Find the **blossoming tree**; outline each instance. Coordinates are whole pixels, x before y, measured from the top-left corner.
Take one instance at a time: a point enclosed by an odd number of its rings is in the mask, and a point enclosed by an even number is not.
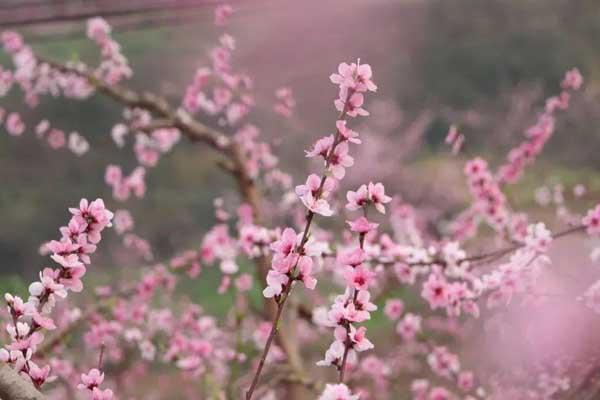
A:
[[[262,398],[318,398],[324,400],[411,398],[416,400],[533,399],[580,398],[594,389],[597,360],[592,356],[572,361],[558,369],[545,368],[535,376],[544,377],[544,384],[503,385],[500,377],[479,372],[457,354],[467,345],[455,331],[450,340],[433,335],[432,317],[448,329],[465,320],[490,317],[487,309],[505,307],[516,298],[544,301],[538,282],[553,262],[548,251],[553,241],[568,235],[579,237],[600,235],[600,204],[582,215],[569,211],[560,196],[553,198],[562,207],[557,221],[539,222],[511,206],[505,188],[519,180],[553,134],[557,114],[569,108],[569,99],[584,84],[578,69],[568,70],[557,95],[547,100],[534,125],[527,129],[522,144],[511,150],[503,164],[494,167],[482,157],[468,161],[463,170],[472,202],[450,225],[442,238],[428,235],[413,207],[387,192],[375,177],[354,190],[342,190],[344,177],[356,167],[352,154],[362,141],[353,121],[370,116],[364,103],[377,91],[371,66],[359,60],[340,64],[329,80],[338,90],[328,135],[320,139],[305,153],[314,172],[292,190],[292,178],[280,169],[268,143],[260,140],[258,127],[244,122],[254,104],[251,77],[236,71],[232,62],[235,39],[225,32],[210,53],[211,65],[199,67],[177,105],[156,94],[128,89],[126,82],[133,72],[105,20],[97,17],[88,21],[87,35],[99,48],[102,62],[96,67],[79,62],[63,63],[38,56],[17,32],[6,31],[0,36],[5,52],[11,56],[15,68],[0,68],[0,96],[19,89],[29,107],[35,107],[44,96],[84,100],[98,94],[123,106],[123,121],[116,123],[111,133],[115,146],[124,147],[131,141],[138,167],[128,172],[109,162],[103,176],[115,197],[108,202],[110,210],[131,197],[144,198],[146,169],[157,167],[162,155],[171,151],[180,140],[207,145],[220,156],[219,166],[236,180],[240,204],[227,208],[219,198],[215,202],[217,224],[208,228],[198,248],[182,251],[168,260],[143,269],[137,280],[114,287],[96,287],[94,302],[81,304],[86,272],[107,228],[113,227],[125,247],[152,260],[151,245],[134,232],[134,218],[126,208],[109,211],[103,200],[81,200],[66,225],[60,228],[60,238],[45,243],[41,249],[55,265],[43,268],[26,297],[7,293],[2,317],[6,333],[0,336],[0,399],[7,400],[86,398],[97,400],[135,398],[125,381],[147,374],[157,374],[148,368],[162,363],[164,375],[179,376],[188,384],[177,388],[189,399]],[[14,139],[31,132],[54,149],[65,148],[80,156],[92,149],[87,139],[76,131],[67,135],[48,120],[26,121],[17,110],[0,110],[5,129]],[[202,268],[217,267],[222,277],[217,293],[235,292],[235,302],[224,319],[206,314],[200,306],[177,296],[177,287],[183,279],[202,279]],[[568,301],[600,311],[600,285],[599,281]],[[291,88],[277,90],[274,111],[286,118],[294,113],[295,101]],[[485,225],[494,233],[494,245],[486,250],[469,250]],[[369,338],[366,325],[376,312],[385,317],[390,328]],[[264,208],[267,185],[283,197],[272,214]],[[234,10],[226,4],[215,10],[215,25],[225,27]],[[458,153],[465,138],[453,125],[445,141]],[[263,296],[262,306],[256,307],[250,297],[254,286]],[[203,115],[219,119],[219,129],[203,123]],[[278,225],[274,214],[291,216]],[[75,334],[82,336],[80,342],[68,340]],[[419,298],[427,309],[414,306]]]

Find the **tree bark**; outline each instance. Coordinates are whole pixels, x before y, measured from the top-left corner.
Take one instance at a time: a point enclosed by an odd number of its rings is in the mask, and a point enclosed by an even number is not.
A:
[[[7,364],[1,363],[0,366],[0,400],[46,400],[46,397],[36,389],[30,381],[23,378]]]

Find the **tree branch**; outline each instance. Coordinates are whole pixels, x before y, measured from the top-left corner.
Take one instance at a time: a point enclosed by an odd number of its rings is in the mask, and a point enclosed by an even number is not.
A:
[[[29,380],[24,379],[14,370],[7,364],[0,363],[0,399],[5,400],[46,400],[46,397],[36,389]]]

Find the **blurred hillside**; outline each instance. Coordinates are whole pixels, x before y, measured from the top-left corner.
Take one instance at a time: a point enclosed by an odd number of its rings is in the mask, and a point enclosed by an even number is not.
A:
[[[593,0],[572,1],[564,0],[493,0],[482,2],[464,0],[397,1],[383,0],[346,0],[264,1],[240,1],[228,31],[238,40],[234,62],[255,77],[258,109],[249,117],[276,146],[284,168],[300,178],[310,167],[301,150],[333,126],[335,89],[327,79],[340,61],[359,57],[372,65],[380,90],[367,107],[373,115],[361,130],[366,140],[356,161],[370,168],[358,167],[352,185],[359,180],[383,178],[391,190],[420,205],[458,210],[464,199],[447,188],[462,189],[461,160],[452,159],[442,142],[450,123],[458,123],[467,138],[464,158],[480,152],[497,162],[521,139],[523,130],[533,121],[545,98],[555,93],[564,71],[577,65],[586,79],[585,91],[574,99],[571,109],[560,117],[556,136],[552,139],[539,166],[529,173],[544,183],[560,178],[575,184],[583,175],[596,188],[600,163],[600,114],[597,79],[600,54],[600,2]],[[66,219],[66,207],[81,197],[111,197],[103,181],[104,167],[110,163],[122,165],[128,171],[136,165],[130,149],[117,150],[110,139],[110,129],[120,118],[120,110],[105,98],[95,97],[91,101],[69,102],[44,99],[38,109],[23,111],[29,130],[22,138],[13,138],[0,131],[0,272],[30,275],[44,264],[36,252],[41,242],[56,237],[56,230]],[[229,196],[233,185],[214,165],[212,153],[201,146],[192,146],[183,141],[147,175],[148,193],[144,201],[131,200],[123,206],[133,211],[138,233],[149,239],[159,260],[176,251],[192,245],[212,220],[212,200],[217,195]],[[207,61],[207,53],[221,33],[213,27],[213,6],[208,2],[204,6],[107,16],[134,70],[132,87],[160,92],[177,104],[195,69]],[[21,32],[40,53],[57,60],[82,59],[91,62],[97,59],[96,49],[85,37],[85,20],[71,19],[9,26]],[[66,132],[77,130],[91,140],[92,150],[80,159],[65,151],[53,151],[37,140],[31,129],[44,117]],[[271,111],[276,87],[291,86],[299,103],[293,118],[285,121]],[[24,110],[20,94],[14,89],[0,104],[8,110]],[[110,255],[120,249],[116,239],[99,264],[110,265],[117,263]],[[529,196],[518,200],[529,205],[534,185],[521,190]],[[0,56],[1,64],[9,67],[7,56]],[[122,207],[111,200],[110,208]]]

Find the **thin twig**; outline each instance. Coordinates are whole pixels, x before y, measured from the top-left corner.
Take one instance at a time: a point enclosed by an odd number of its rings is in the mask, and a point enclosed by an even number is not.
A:
[[[246,393],[246,400],[251,400],[253,394],[260,378],[265,362],[273,341],[277,333],[279,323],[283,309],[288,298],[294,282],[292,277],[286,285],[282,294],[277,301],[277,311],[275,315],[269,336],[264,348],[256,371],[253,378],[250,386]],[[324,186],[327,179],[327,172],[331,163],[336,147],[341,141],[342,135],[338,128],[333,143],[326,158],[325,167],[325,171],[321,178],[320,185],[315,196],[316,201],[320,199],[323,193]],[[308,210],[305,227],[299,244],[296,250],[299,255],[303,254],[305,245],[308,242],[310,230],[315,214],[312,210]],[[345,120],[349,101],[353,91],[349,90],[343,109],[340,114],[338,120]],[[291,270],[291,274],[294,274],[301,256],[299,256],[295,264]]]

